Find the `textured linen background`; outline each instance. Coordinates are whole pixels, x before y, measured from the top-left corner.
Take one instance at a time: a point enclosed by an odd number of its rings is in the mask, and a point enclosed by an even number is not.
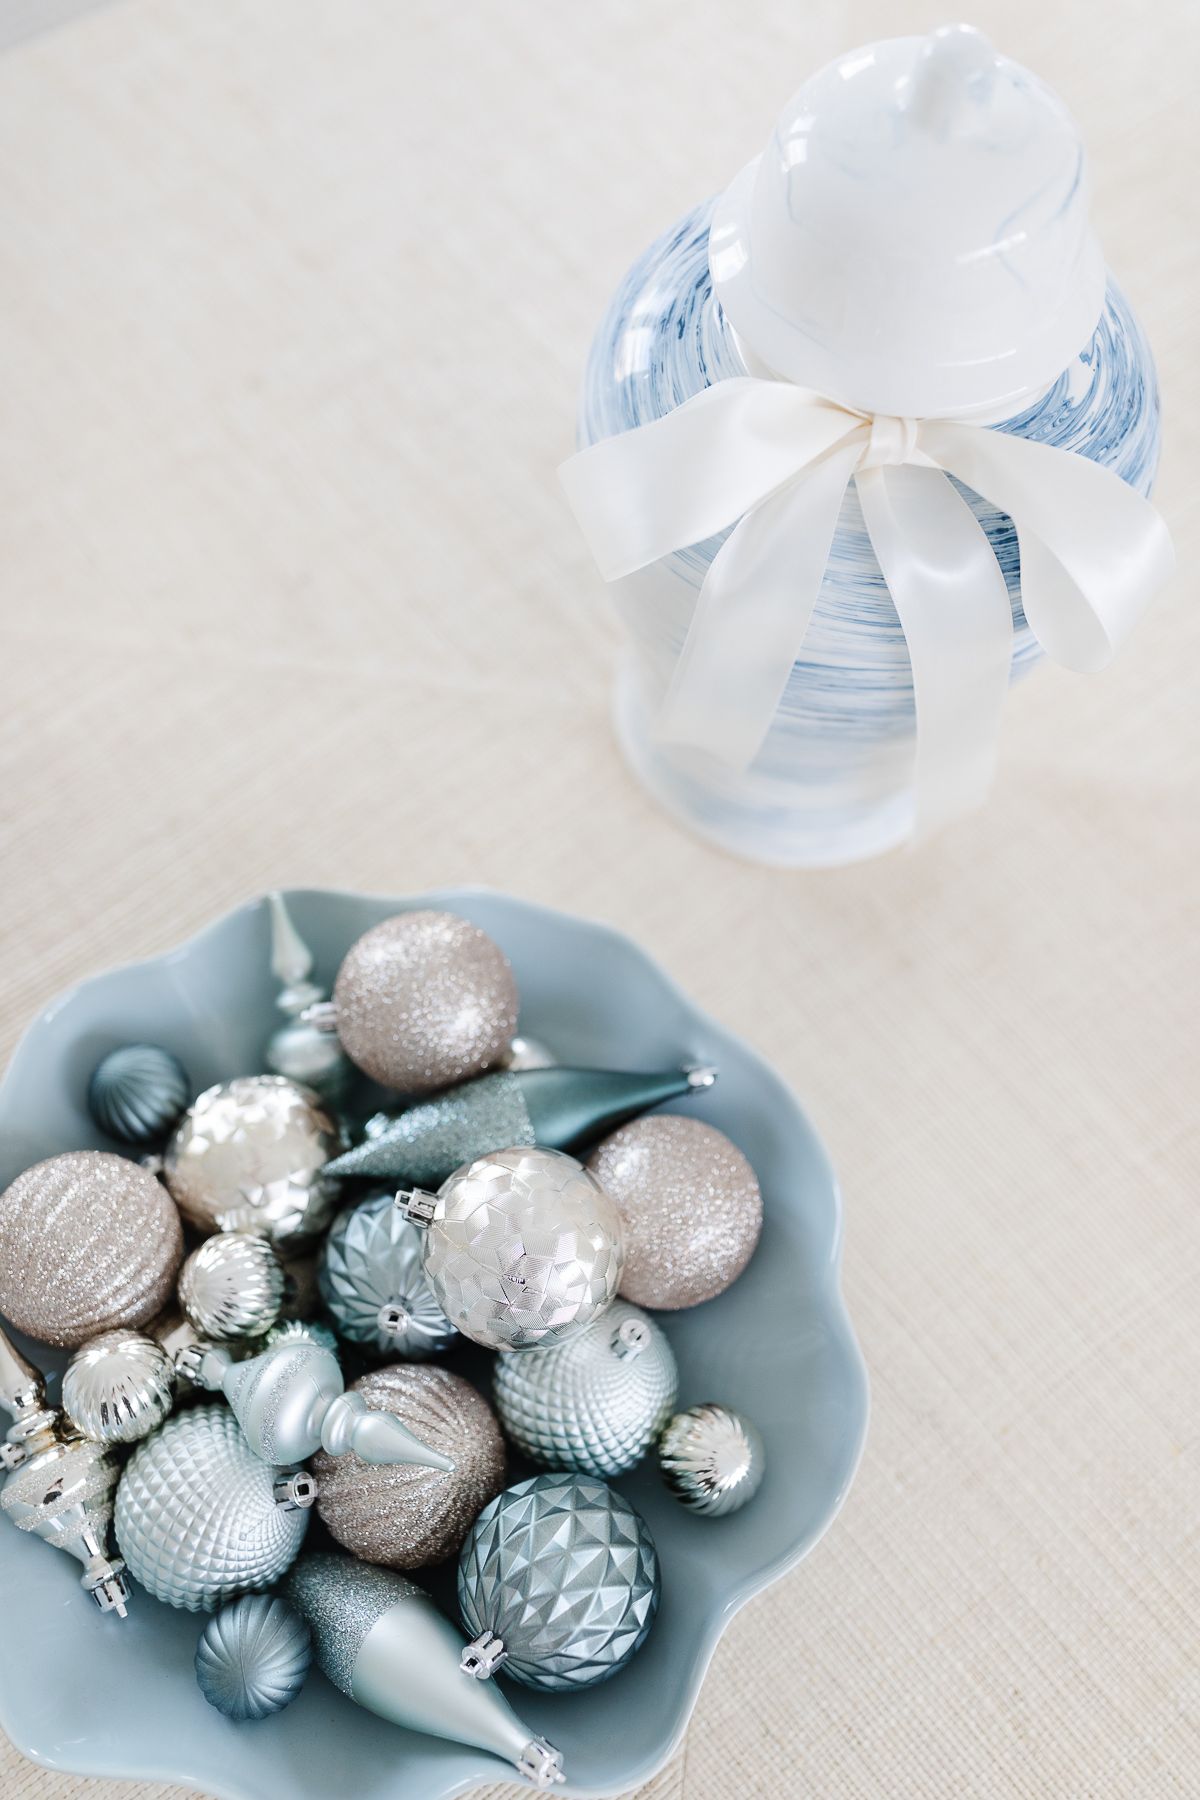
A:
[[[760,149],[779,105],[812,66],[871,37],[941,23],[945,3],[606,0],[449,5],[433,0],[122,0],[107,8],[13,0],[0,72],[4,654],[0,741],[5,842],[0,1027],[6,1050],[32,1012],[86,973],[169,946],[245,896],[292,881],[396,890],[467,878],[609,919],[636,935],[698,999],[777,1061],[825,1136],[845,1184],[847,1297],[872,1371],[874,1412],[866,1460],[844,1515],[807,1563],[733,1622],[708,1678],[681,1758],[644,1792],[658,1800],[766,1797],[1152,1796],[1200,1793],[1197,1138],[1197,630],[1196,77],[1200,16],[1194,1],[979,0],[973,19],[1063,92],[1090,142],[1100,237],[1157,347],[1169,420],[1160,500],[1175,526],[1182,574],[1117,666],[1098,680],[1047,670],[1012,698],[998,788],[987,812],[919,853],[822,876],[767,874],[691,842],[652,808],[618,762],[606,716],[616,631],[556,485],[587,342],[612,285],[643,243]],[[34,1768],[0,1742],[4,1800],[165,1800],[170,1788],[94,1783]]]

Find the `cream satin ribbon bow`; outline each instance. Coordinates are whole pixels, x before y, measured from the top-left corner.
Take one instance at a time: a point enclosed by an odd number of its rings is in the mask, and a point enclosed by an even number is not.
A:
[[[661,739],[702,748],[734,769],[747,769],[762,745],[806,636],[848,481],[854,478],[867,529],[908,644],[917,720],[917,831],[923,832],[979,804],[991,782],[1011,664],[1012,618],[1006,584],[987,537],[949,475],[1011,517],[1018,533],[1024,615],[1046,654],[1074,670],[1093,671],[1107,663],[1172,570],[1174,557],[1167,526],[1152,506],[1110,470],[1074,453],[966,422],[863,415],[783,381],[748,376],[722,379],[656,422],[592,445],[559,469],[567,497],[605,580],[615,580],[734,525],[709,567],[658,724]]]

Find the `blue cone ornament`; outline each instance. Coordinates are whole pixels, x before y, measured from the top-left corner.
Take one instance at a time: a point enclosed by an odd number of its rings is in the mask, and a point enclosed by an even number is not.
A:
[[[423,1235],[396,1207],[390,1191],[341,1214],[330,1230],[317,1272],[321,1298],[340,1336],[382,1355],[423,1361],[449,1348],[458,1335],[436,1300],[423,1268]]]
[[[309,1625],[317,1663],[328,1680],[355,1703],[400,1726],[484,1749],[506,1760],[539,1789],[563,1780],[561,1754],[518,1718],[498,1691],[481,1685],[462,1669],[463,1639],[422,1590],[402,1576],[340,1555],[319,1553],[304,1557],[290,1573],[282,1592]]]
[[[569,1151],[612,1130],[629,1119],[672,1099],[711,1088],[717,1072],[709,1067],[641,1073],[582,1068],[542,1067],[502,1070],[456,1086],[389,1119],[376,1115],[363,1142],[326,1165],[325,1174],[384,1179],[410,1186],[436,1186],[457,1169],[488,1152],[522,1145]]]
[[[160,1046],[145,1042],[119,1046],[99,1061],[90,1078],[87,1097],[89,1110],[99,1129],[116,1140],[141,1147],[161,1142],[175,1127],[192,1098],[190,1077],[177,1057]]]
[[[557,1473],[538,1475],[509,1488],[483,1510],[463,1545],[458,1568],[458,1600],[463,1627],[472,1637],[463,1665],[482,1680],[498,1670],[525,1685],[554,1692],[591,1687],[612,1677],[640,1647],[650,1628],[659,1602],[660,1580],[656,1551],[646,1523],[624,1497],[598,1479],[577,1474]]]
[[[285,1601],[260,1594],[243,1596],[218,1612],[207,1624],[198,1643],[195,1660],[197,1682],[208,1703],[234,1722],[263,1719],[287,1707],[301,1691],[312,1662],[311,1638],[307,1625]]]

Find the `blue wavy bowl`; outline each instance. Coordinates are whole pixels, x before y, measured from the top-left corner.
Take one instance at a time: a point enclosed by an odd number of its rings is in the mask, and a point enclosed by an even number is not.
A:
[[[667,1496],[649,1465],[618,1483],[649,1520],[664,1568],[663,1604],[647,1643],[627,1669],[601,1688],[574,1696],[518,1692],[519,1711],[565,1752],[569,1795],[606,1795],[647,1781],[678,1746],[716,1642],[735,1612],[809,1552],[843,1503],[862,1449],[868,1412],[865,1371],[839,1291],[840,1201],[831,1163],[791,1092],[759,1056],[697,1009],[651,959],[618,931],[483,890],[453,889],[401,900],[306,890],[287,900],[327,982],[349,944],[367,927],[405,907],[441,905],[471,918],[493,935],[513,961],[522,997],[521,1027],[570,1063],[646,1068],[692,1060],[718,1063],[722,1079],[694,1108],[729,1134],[751,1159],[765,1191],[763,1242],[745,1275],[715,1302],[662,1318],[680,1363],[682,1404],[718,1399],[754,1417],[766,1442],[769,1473],[746,1511],[718,1522],[690,1516]],[[135,1592],[127,1622],[101,1616],[78,1586],[76,1564],[17,1531],[0,1529],[0,1724],[25,1755],[50,1767],[86,1775],[184,1782],[227,1800],[320,1800],[352,1792],[358,1800],[446,1800],[511,1774],[486,1754],[397,1729],[359,1710],[316,1675],[290,1709],[260,1724],[234,1725],[205,1704],[192,1676],[198,1621]],[[26,1032],[0,1089],[0,1182],[49,1153],[102,1143],[85,1107],[88,1075],[100,1056],[123,1040],[154,1040],[177,1052],[197,1086],[259,1069],[265,1040],[276,1022],[265,903],[256,900],[220,920],[174,952],[90,979],[54,1002]],[[37,1347],[38,1362],[62,1361]]]

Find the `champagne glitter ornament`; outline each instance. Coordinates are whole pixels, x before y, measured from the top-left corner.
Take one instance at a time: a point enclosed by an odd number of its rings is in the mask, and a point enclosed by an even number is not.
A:
[[[71,1556],[83,1565],[82,1585],[102,1611],[126,1616],[128,1593],[122,1558],[108,1554],[107,1542],[113,1511],[113,1494],[120,1471],[109,1449],[65,1431],[55,1411],[43,1410],[26,1416],[10,1433],[4,1466],[11,1471],[0,1490],[0,1511],[12,1524]]]
[[[285,1278],[279,1260],[267,1239],[248,1233],[231,1231],[206,1240],[186,1259],[180,1277],[177,1295],[187,1317],[205,1339],[250,1338],[261,1336],[277,1319],[285,1296]]]
[[[370,1373],[355,1382],[353,1388],[373,1411],[386,1412],[401,1420],[423,1443],[437,1447],[453,1462],[450,1472],[418,1467],[366,1468],[353,1455],[337,1460],[320,1451],[313,1461],[320,1516],[336,1540],[364,1561],[404,1569],[419,1569],[455,1554],[482,1507],[504,1487],[506,1449],[491,1408],[467,1381],[439,1367],[396,1364]]]
[[[96,1123],[108,1136],[141,1147],[161,1142],[175,1126],[191,1099],[191,1082],[179,1058],[158,1045],[141,1043],[121,1046],[104,1057],[92,1073],[88,1089],[88,1107]]]
[[[288,1577],[283,1592],[309,1624],[317,1663],[329,1681],[357,1704],[402,1727],[482,1748],[508,1761],[538,1789],[563,1780],[561,1754],[518,1718],[500,1692],[472,1681],[459,1665],[464,1640],[423,1591],[399,1574],[361,1564],[348,1556],[316,1554],[302,1558]]]
[[[301,1691],[312,1661],[311,1639],[307,1625],[285,1601],[260,1594],[246,1595],[220,1610],[206,1625],[196,1650],[195,1667],[198,1685],[208,1703],[233,1721],[260,1720],[285,1708]]]
[[[198,1385],[224,1393],[253,1451],[271,1463],[300,1462],[322,1447],[334,1458],[353,1452],[361,1461],[372,1464],[417,1463],[444,1470],[452,1470],[453,1462],[438,1449],[422,1442],[396,1417],[371,1412],[361,1394],[345,1392],[341,1368],[332,1352],[309,1340],[293,1339],[238,1364],[222,1346],[197,1346],[181,1353],[180,1370]]]
[[[758,1241],[762,1223],[762,1198],[754,1172],[744,1156],[723,1133],[702,1122],[682,1116],[660,1115],[635,1121],[612,1134],[589,1156],[588,1167],[619,1207],[625,1232],[626,1256],[620,1291],[624,1297],[644,1307],[672,1310],[695,1305],[721,1293],[744,1271]]]
[[[213,1610],[242,1591],[266,1588],[281,1578],[298,1554],[308,1525],[308,1511],[297,1503],[285,1482],[289,1471],[270,1466],[253,1453],[231,1412],[223,1404],[193,1408],[172,1418],[135,1450],[120,1479],[115,1506],[116,1536],[132,1576],[155,1598],[188,1611]]]
[[[484,1510],[466,1539],[459,1562],[458,1597],[464,1629],[474,1637],[463,1658],[464,1669],[484,1680],[498,1669],[525,1685],[557,1692],[596,1685],[614,1675],[643,1643],[659,1603],[659,1574],[655,1547],[643,1519],[619,1493],[589,1476],[557,1473],[536,1476],[509,1488]]]
[[[664,1101],[713,1086],[717,1072],[710,1068],[644,1073],[557,1067],[492,1073],[463,1084],[381,1123],[377,1116],[365,1140],[327,1165],[332,1175],[379,1177],[410,1186],[435,1186],[460,1167],[489,1151],[525,1145],[570,1150]]]
[[[352,1062],[382,1084],[410,1094],[426,1093],[473,1077],[500,1063],[507,1054],[517,1022],[518,994],[510,965],[498,946],[481,929],[450,913],[423,909],[389,918],[362,935],[346,954],[336,979],[331,1007],[313,1012],[336,1033]]]
[[[174,1364],[165,1350],[152,1338],[126,1328],[101,1334],[75,1353],[63,1374],[62,1395],[64,1411],[83,1436],[100,1443],[136,1443],[162,1424],[172,1408],[175,1379]]]
[[[660,1468],[668,1488],[687,1508],[705,1516],[722,1516],[740,1510],[757,1492],[765,1472],[765,1452],[758,1430],[744,1417],[716,1404],[702,1404],[672,1417],[657,1446]]]
[[[164,1152],[163,1178],[184,1217],[197,1231],[252,1230],[266,1234],[276,1245],[302,1245],[320,1236],[339,1201],[338,1183],[322,1169],[342,1148],[339,1127],[316,1093],[280,1075],[255,1075],[218,1084],[204,1091],[189,1109]]]
[[[18,1330],[49,1344],[72,1349],[107,1328],[144,1325],[159,1312],[169,1297],[184,1250],[178,1213],[160,1184],[140,1165],[109,1152],[77,1151],[55,1156],[26,1170],[0,1196],[0,1310]]]
[[[663,1333],[642,1311],[619,1299],[607,1311],[564,1344],[499,1356],[494,1369],[494,1400],[505,1431],[524,1456],[545,1467],[611,1477],[630,1469],[640,1460],[669,1417],[678,1392],[675,1358]]]
[[[306,1009],[326,999],[326,991],[312,982],[313,956],[295,928],[282,894],[273,891],[267,898],[271,921],[271,969],[281,986],[276,1004],[287,1020],[269,1038],[264,1057],[267,1069],[313,1090],[327,1101],[334,1102],[342,1096],[353,1075],[353,1069],[336,1036],[303,1018]]]
[[[450,1347],[457,1335],[434,1296],[423,1267],[423,1233],[403,1216],[390,1192],[371,1198],[337,1218],[326,1241],[319,1274],[321,1297],[341,1336],[380,1353],[422,1360]]]
[[[562,1341],[604,1311],[616,1295],[623,1259],[621,1220],[613,1201],[580,1164],[561,1152],[516,1147],[482,1156],[450,1177],[435,1196],[418,1191],[396,1197],[408,1216],[425,1229],[424,1266],[433,1291],[446,1316],[467,1336],[491,1349],[516,1349]]]

